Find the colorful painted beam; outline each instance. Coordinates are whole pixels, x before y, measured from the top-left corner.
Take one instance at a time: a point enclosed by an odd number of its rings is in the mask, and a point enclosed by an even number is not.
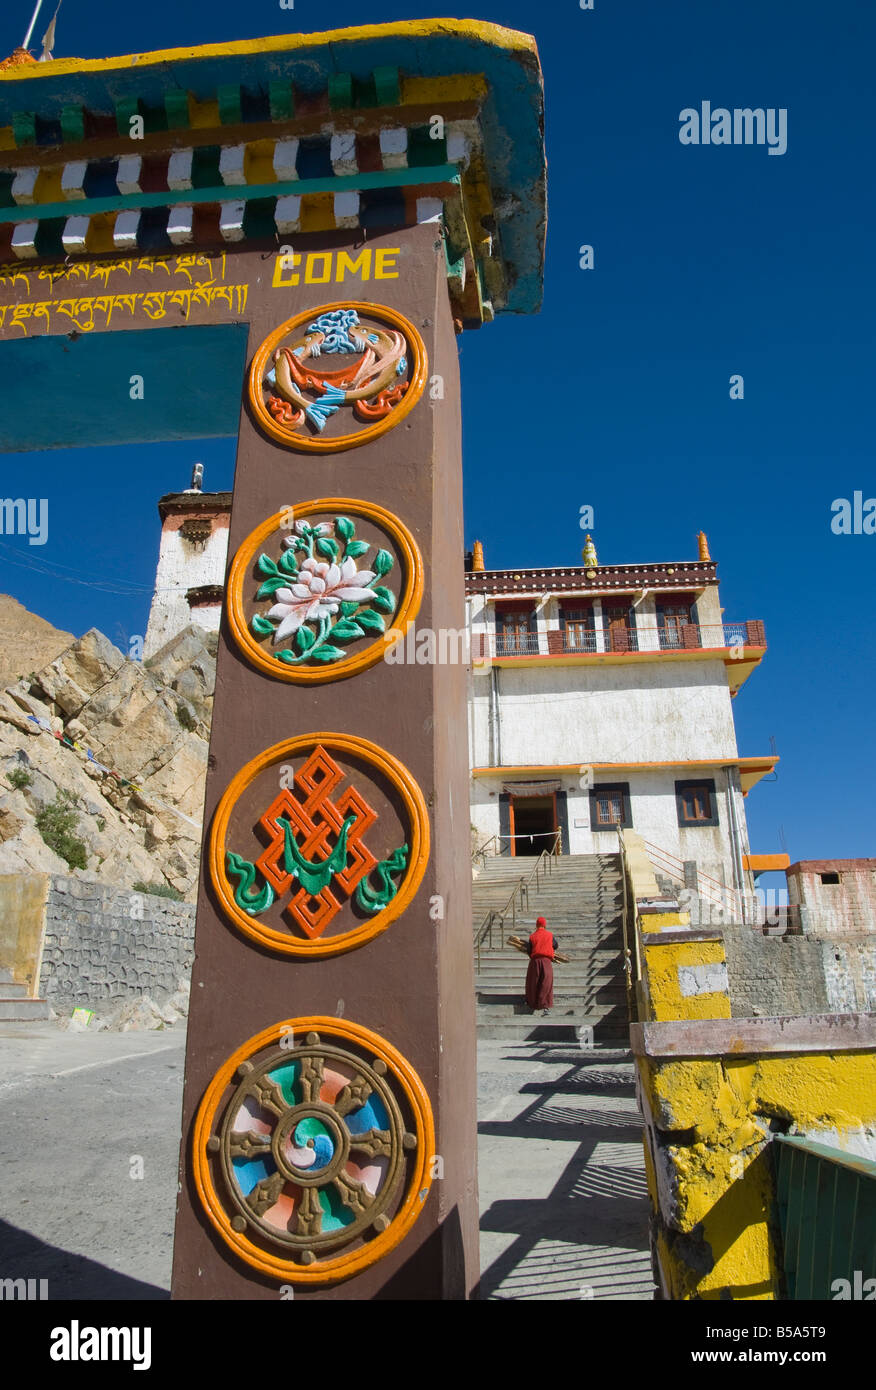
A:
[[[498,310],[533,312],[541,300],[545,217],[542,81],[535,46],[531,37],[479,21],[420,20],[311,35],[295,35],[98,60],[66,59],[11,68],[0,74],[0,150],[7,150],[16,179],[24,168],[44,165],[36,150],[72,142],[70,165],[81,162],[84,143],[122,164],[130,156],[117,147],[138,116],[144,124],[143,155],[152,155],[160,131],[189,131],[223,149],[247,145],[246,127],[261,139],[277,121],[287,125],[274,149],[300,140],[292,161],[284,149],[274,176],[281,182],[314,177],[311,137],[325,117],[338,119],[326,156],[327,168],[342,178],[431,167],[432,181],[447,163],[465,171],[468,234],[453,247],[455,265],[470,257],[469,290],[472,300],[490,298]],[[50,205],[77,196],[78,185],[69,178],[58,198],[44,196],[35,179],[30,194],[33,205]],[[215,182],[241,189],[239,161],[229,154]],[[471,117],[456,119],[450,108],[475,100]],[[126,162],[123,198],[137,191]],[[436,139],[432,117],[446,116],[445,128]],[[29,207],[26,176],[19,186],[22,208]],[[244,161],[245,182],[256,188],[269,180],[248,177]],[[179,85],[168,91],[169,66]]]

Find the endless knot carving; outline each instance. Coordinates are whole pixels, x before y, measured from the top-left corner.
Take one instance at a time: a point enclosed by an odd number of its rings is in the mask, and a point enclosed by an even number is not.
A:
[[[319,937],[342,906],[328,884],[313,895],[301,880],[298,866],[288,869],[287,841],[291,832],[302,858],[327,864],[347,825],[345,841],[346,851],[343,867],[334,872],[331,882],[347,896],[351,897],[363,878],[377,867],[378,861],[364,843],[365,832],[377,821],[377,814],[353,786],[347,786],[335,802],[330,796],[344,778],[344,772],[320,744],[295,775],[294,781],[303,797],[288,789],[282,790],[259,821],[271,837],[271,844],[256,861],[256,866],[279,896],[289,890],[298,878],[300,885],[285,911],[310,938]]]
[[[210,835],[210,872],[224,908],[245,934],[286,954],[325,955],[353,948],[385,929],[409,904],[422,878],[428,855],[428,815],[421,791],[401,763],[386,752],[352,734],[303,735],[273,747],[240,770],[220,802]]]

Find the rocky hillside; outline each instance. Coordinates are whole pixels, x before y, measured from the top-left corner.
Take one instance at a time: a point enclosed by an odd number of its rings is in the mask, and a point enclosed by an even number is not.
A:
[[[127,887],[145,883],[193,900],[198,881],[201,820],[215,674],[216,637],[189,626],[145,664],[131,661],[94,628],[34,672],[34,659],[23,663],[32,673],[0,690],[0,874],[27,872],[73,873]]]
[[[0,689],[27,673],[34,671],[51,661],[74,642],[73,634],[54,628],[49,622],[30,612],[11,596],[0,594]]]

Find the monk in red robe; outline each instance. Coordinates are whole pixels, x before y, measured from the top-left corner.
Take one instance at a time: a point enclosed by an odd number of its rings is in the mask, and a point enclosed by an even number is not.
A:
[[[527,947],[530,960],[527,972],[525,988],[526,1003],[533,1012],[540,1008],[546,1016],[553,1005],[553,961],[558,945],[557,940],[547,929],[546,919],[539,917],[536,923],[536,929],[529,938]]]

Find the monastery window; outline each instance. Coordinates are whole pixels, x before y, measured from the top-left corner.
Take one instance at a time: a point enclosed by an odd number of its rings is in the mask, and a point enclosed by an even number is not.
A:
[[[590,790],[591,831],[610,830],[617,828],[633,828],[630,807],[629,783],[598,785]]]
[[[560,614],[561,626],[564,637],[564,650],[574,652],[592,652],[596,650],[595,624],[592,606],[584,607],[562,607]]]
[[[496,605],[496,656],[535,654],[539,651],[536,614],[530,604],[526,603]]]
[[[701,781],[679,781],[675,783],[678,823],[680,827],[703,826],[715,826],[719,824],[714,780],[708,779]]]
[[[657,605],[657,618],[660,647],[664,649],[684,648],[684,627],[693,624],[692,605],[689,600],[679,598],[671,601],[659,601]]]
[[[820,874],[820,883],[828,885],[838,885],[840,882],[840,876],[838,872],[825,872]]]

